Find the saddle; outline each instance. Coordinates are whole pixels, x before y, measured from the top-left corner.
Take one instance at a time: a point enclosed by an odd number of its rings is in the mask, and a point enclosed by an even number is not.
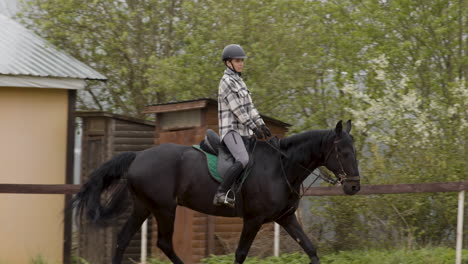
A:
[[[219,182],[221,182],[224,175],[227,170],[234,164],[235,160],[229,150],[226,146],[220,139],[218,135],[214,130],[208,129],[205,136],[205,139],[200,142],[199,149],[218,158],[216,163],[217,167],[217,175],[216,176],[211,173],[213,177]],[[249,162],[245,169],[247,171],[252,166],[253,160],[251,156],[251,152],[252,146],[254,141],[246,137],[242,137],[243,140],[250,157]],[[208,164],[210,158],[207,154]],[[243,175],[246,177],[247,173]],[[197,146],[193,146],[197,149]]]

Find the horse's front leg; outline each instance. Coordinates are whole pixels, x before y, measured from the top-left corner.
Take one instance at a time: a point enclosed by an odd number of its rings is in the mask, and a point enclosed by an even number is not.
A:
[[[242,264],[245,260],[255,237],[261,227],[263,222],[259,218],[249,219],[248,220],[244,218],[243,228],[241,234],[237,250],[236,251],[234,264]]]
[[[303,230],[299,223],[295,214],[290,214],[292,215],[285,216],[275,221],[282,226],[287,232],[303,249],[309,257],[311,261],[310,264],[320,264],[319,258],[316,253],[316,249],[312,243]]]

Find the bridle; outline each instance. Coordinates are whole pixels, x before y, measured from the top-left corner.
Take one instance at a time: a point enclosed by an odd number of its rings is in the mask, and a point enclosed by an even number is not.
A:
[[[309,169],[309,168],[314,161],[311,161],[306,167],[301,164],[296,164],[300,167],[316,177],[308,186],[308,187],[304,189],[302,183],[302,193],[296,191],[289,181],[283,165],[283,156],[288,159],[289,158],[287,154],[273,144],[272,144],[267,140],[264,141],[272,148],[277,151],[280,155],[280,164],[282,172],[282,175],[287,184],[289,188],[291,193],[296,194],[299,200],[304,196],[306,192],[319,178],[333,185],[340,184],[351,181],[359,181],[361,176],[355,176],[349,177],[344,170],[341,160],[342,156],[338,149],[337,145],[341,139],[334,138],[333,145],[327,152],[326,157],[324,161],[326,163],[330,157],[333,151],[335,151],[337,160],[340,166],[342,174],[338,174],[337,179],[332,179],[330,176],[324,177],[319,173],[318,175]],[[290,212],[295,210],[295,206],[291,206],[288,210],[284,211],[277,219],[279,219]],[[278,147],[280,143],[278,140]]]
[[[341,140],[342,139],[335,138],[333,142],[333,146],[328,150],[324,160],[324,163],[326,163],[330,157],[334,150],[335,154],[335,157],[340,167],[341,173],[338,174],[336,179],[334,185],[337,183],[344,184],[342,183],[347,182],[360,181],[360,176],[348,176],[348,175],[345,171],[342,162],[342,157],[341,153],[338,149],[338,144]]]
[[[340,167],[341,173],[337,175],[337,179],[333,179],[329,176],[325,177],[319,173],[318,175],[312,171],[308,167],[315,161],[311,161],[306,167],[300,164],[296,164],[300,167],[316,177],[312,182],[306,189],[302,188],[303,189],[302,194],[298,193],[293,187],[289,181],[285,172],[283,162],[283,155],[285,158],[289,158],[285,153],[272,144],[267,140],[263,141],[275,150],[280,153],[280,162],[283,176],[291,192],[296,194],[300,200],[305,193],[319,178],[331,184],[335,185],[339,184],[340,185],[346,182],[360,181],[360,176],[348,176],[344,169],[344,167],[341,160],[342,158],[341,152],[338,149],[338,143],[342,140],[335,137],[333,144],[327,152],[324,161],[326,163],[334,151],[338,162]],[[278,145],[280,144],[278,141]]]

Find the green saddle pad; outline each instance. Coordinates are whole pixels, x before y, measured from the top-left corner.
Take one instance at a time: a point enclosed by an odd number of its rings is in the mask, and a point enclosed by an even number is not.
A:
[[[200,151],[206,155],[207,160],[207,164],[210,174],[216,181],[221,182],[222,182],[223,179],[221,177],[218,173],[217,169],[217,165],[218,157],[205,151],[201,149],[199,145],[193,145],[194,148]]]

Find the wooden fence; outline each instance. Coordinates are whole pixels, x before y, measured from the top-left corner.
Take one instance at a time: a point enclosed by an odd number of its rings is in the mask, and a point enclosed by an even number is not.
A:
[[[29,194],[74,194],[78,192],[82,185],[68,184],[0,184],[0,193],[6,193]]]
[[[429,183],[405,184],[371,185],[362,185],[360,191],[357,195],[390,194],[415,193],[455,192],[466,191],[468,190],[468,181],[461,181],[459,182]],[[0,184],[0,193],[36,194],[73,194],[78,192],[81,185],[67,184]],[[344,195],[341,187],[335,186],[331,187],[312,187],[307,190],[304,195],[307,196],[329,196]]]
[[[363,185],[358,195],[394,194],[411,193],[425,193],[448,192],[459,192],[457,227],[456,260],[455,264],[461,264],[461,259],[463,224],[464,192],[468,190],[468,181],[462,181],[458,182],[430,183],[406,184],[372,185]],[[40,184],[0,184],[0,193],[29,194],[73,194],[79,191],[81,185],[65,184],[50,185]],[[328,196],[345,195],[340,187],[312,187],[305,191],[304,196]],[[275,255],[278,255],[279,243],[277,238],[279,233],[279,228],[275,223]]]

